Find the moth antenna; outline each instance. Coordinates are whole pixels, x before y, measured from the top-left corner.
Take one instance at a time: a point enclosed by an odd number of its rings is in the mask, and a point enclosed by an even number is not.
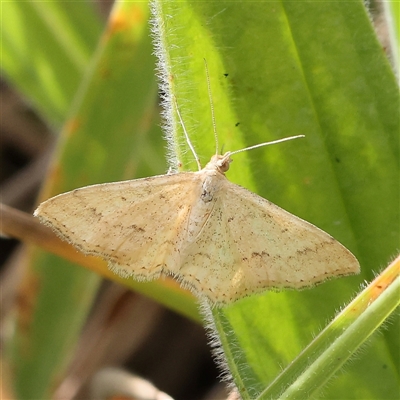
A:
[[[187,132],[182,118],[180,113],[177,101],[175,96],[172,96],[174,100],[175,105],[177,114],[181,125],[183,129],[185,137],[189,147],[193,154],[198,166],[200,172],[201,168],[202,169],[201,165],[200,160],[190,140],[189,136]]]
[[[274,144],[280,143],[291,140],[299,138],[303,138],[306,136],[304,135],[296,135],[298,136],[293,136],[280,139],[274,141],[266,142],[248,147],[238,150],[231,152],[229,152],[229,155],[231,155],[261,147]]]
[[[206,75],[207,86],[209,99],[211,112],[212,122],[214,135],[216,147],[216,156],[218,153],[218,137],[216,129],[216,125],[214,112],[214,108],[212,98],[211,88],[209,74],[207,62],[205,58],[204,59],[204,60]]]

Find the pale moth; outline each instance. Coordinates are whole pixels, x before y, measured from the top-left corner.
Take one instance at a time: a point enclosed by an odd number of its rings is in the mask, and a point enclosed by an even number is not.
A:
[[[311,224],[293,215],[254,193],[231,182],[225,176],[233,154],[265,145],[286,141],[297,137],[286,138],[219,155],[209,80],[207,75],[213,125],[217,151],[208,164],[202,169],[198,158],[190,141],[176,103],[176,111],[186,137],[187,142],[195,157],[200,171],[175,173],[128,181],[100,184],[84,187],[53,197],[39,205],[34,214],[43,223],[49,226],[63,239],[71,243],[83,253],[102,257],[107,260],[110,268],[122,276],[130,276],[139,280],[150,280],[169,275],[174,277],[185,287],[190,289],[201,298],[207,298],[212,304],[221,305],[230,303],[246,296],[272,289],[292,288],[299,289],[316,284],[333,277],[343,276],[359,272],[359,263],[352,253],[328,234]]]

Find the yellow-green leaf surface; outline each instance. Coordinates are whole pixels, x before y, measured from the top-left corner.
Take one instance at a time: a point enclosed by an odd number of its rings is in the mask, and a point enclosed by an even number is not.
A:
[[[1,2],[1,41],[2,49],[1,68],[6,78],[14,84],[24,96],[28,98],[47,119],[49,123],[54,124],[58,127],[62,123],[95,47],[103,25],[93,6],[86,2],[32,1],[14,1]]]
[[[399,103],[398,90],[392,70],[376,38],[362,1],[332,2],[278,2],[204,2],[192,1],[168,2],[156,1],[155,8],[161,34],[160,50],[166,66],[166,76],[177,102],[190,137],[204,165],[215,151],[203,58],[207,60],[220,145],[227,151],[291,135],[304,134],[304,139],[236,155],[227,176],[233,181],[251,189],[282,207],[327,231],[349,248],[359,259],[362,270],[360,276],[338,279],[304,291],[270,292],[242,300],[226,308],[213,310],[214,321],[236,384],[244,398],[254,398],[296,356],[342,305],[350,300],[363,280],[371,280],[377,270],[388,262],[398,249],[399,229],[398,198],[399,167],[398,138],[399,126],[398,109]],[[324,398],[384,399],[395,398],[398,393],[398,362],[396,358],[398,326],[397,320],[383,335],[374,337],[368,349],[324,389]],[[196,166],[186,144],[177,116],[171,113],[172,147],[177,154],[175,162],[186,170],[195,170]]]

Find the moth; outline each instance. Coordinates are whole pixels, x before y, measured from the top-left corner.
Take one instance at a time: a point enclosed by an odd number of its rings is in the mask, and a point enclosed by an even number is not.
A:
[[[299,289],[317,284],[333,277],[343,276],[359,272],[359,263],[352,253],[327,233],[244,188],[229,181],[225,175],[232,161],[231,156],[239,151],[213,155],[208,165],[196,172],[183,172],[127,181],[94,185],[81,188],[54,197],[40,204],[34,214],[45,224],[49,226],[63,239],[71,243],[83,253],[102,257],[107,260],[111,270],[123,276],[130,276],[139,280],[150,280],[165,276],[173,276],[185,287],[214,304],[221,305],[233,302],[243,297],[273,288],[278,289],[288,288]],[[178,107],[175,107],[189,145],[198,160],[183,123]],[[292,139],[294,137],[257,145],[240,151]],[[215,138],[216,133],[213,109],[212,114]]]

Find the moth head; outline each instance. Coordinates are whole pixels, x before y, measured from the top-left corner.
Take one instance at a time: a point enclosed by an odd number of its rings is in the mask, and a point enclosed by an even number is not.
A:
[[[213,155],[209,163],[207,164],[206,169],[211,169],[216,170],[221,173],[223,174],[227,171],[229,170],[230,163],[233,161],[230,156],[232,152],[228,152],[223,155]]]

